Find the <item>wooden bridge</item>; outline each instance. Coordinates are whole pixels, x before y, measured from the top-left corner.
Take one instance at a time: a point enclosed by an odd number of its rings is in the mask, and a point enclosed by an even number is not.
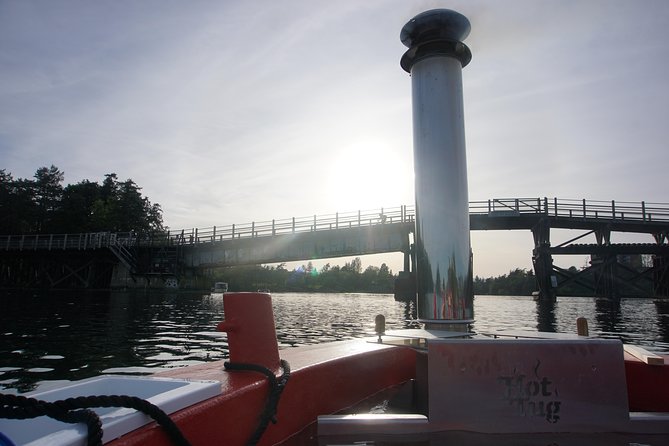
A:
[[[405,255],[405,270],[410,270],[411,235],[414,231],[415,211],[412,205],[400,207],[206,227],[174,230],[159,234],[108,233],[8,235],[0,236],[0,286],[99,287],[124,275],[126,282],[140,277],[164,280],[183,277],[203,268],[250,264],[257,264],[403,251]],[[535,245],[532,256],[539,289],[545,297],[553,297],[560,287],[570,283],[577,283],[597,294],[605,295],[650,293],[669,297],[669,204],[659,203],[552,199],[544,198],[512,198],[469,202],[471,230],[532,230]],[[591,266],[575,274],[553,265],[552,255],[587,254],[592,256]],[[611,232],[647,233],[653,235],[655,243],[627,245],[611,243]],[[557,246],[550,244],[550,228],[581,230],[581,234]],[[653,262],[643,268],[629,264],[629,259],[647,255]],[[587,244],[574,243],[593,233],[597,243]]]

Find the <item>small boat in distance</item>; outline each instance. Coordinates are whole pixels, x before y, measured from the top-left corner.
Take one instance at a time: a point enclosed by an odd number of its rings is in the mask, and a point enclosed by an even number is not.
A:
[[[220,294],[224,293],[228,291],[228,283],[226,282],[216,282],[211,290],[212,294]]]

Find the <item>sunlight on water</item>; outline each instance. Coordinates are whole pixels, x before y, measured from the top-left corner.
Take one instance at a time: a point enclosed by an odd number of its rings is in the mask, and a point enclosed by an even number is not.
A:
[[[104,373],[150,374],[160,370],[227,358],[226,335],[214,329],[223,318],[223,296],[198,293],[162,293],[152,294],[117,292],[113,293],[54,293],[47,295],[2,295],[4,309],[0,331],[0,389],[12,392],[27,392],[40,386],[80,379]],[[669,303],[650,299],[624,299],[618,303],[590,298],[560,298],[556,304],[539,304],[528,297],[500,296],[477,296],[475,300],[475,323],[472,330],[480,333],[507,329],[574,333],[576,317],[588,317],[591,333],[604,337],[620,337],[625,342],[644,346],[652,351],[669,352]],[[279,348],[371,336],[374,331],[374,318],[378,313],[385,316],[387,330],[409,327],[415,318],[413,305],[395,301],[391,295],[282,293],[272,295]]]

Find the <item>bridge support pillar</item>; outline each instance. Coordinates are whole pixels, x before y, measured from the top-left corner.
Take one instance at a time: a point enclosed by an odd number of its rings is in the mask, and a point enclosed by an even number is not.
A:
[[[557,278],[553,271],[553,261],[550,249],[550,225],[547,219],[542,219],[532,230],[535,245],[532,258],[535,275],[537,282],[540,301],[541,300],[555,301],[556,297],[557,282]]]
[[[407,272],[411,270],[410,266],[411,254],[410,249],[408,249],[403,252],[404,258],[403,267],[403,271],[407,271]]]
[[[616,280],[618,267],[617,255],[591,255],[591,263],[593,267],[594,285],[595,297],[619,298]]]
[[[532,260],[539,293],[539,299],[551,301],[555,301],[556,297],[557,278],[553,272],[553,262],[552,257],[549,251],[546,247],[533,248],[533,256]]]
[[[404,270],[399,272],[394,284],[394,297],[396,301],[400,301],[407,302],[416,301],[416,283],[415,264],[414,245],[407,242],[407,248],[402,251],[404,255]]]
[[[669,298],[669,256],[657,255],[653,259],[653,279],[654,297]]]

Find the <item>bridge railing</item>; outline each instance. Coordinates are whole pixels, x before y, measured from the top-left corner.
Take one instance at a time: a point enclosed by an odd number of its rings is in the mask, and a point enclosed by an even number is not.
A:
[[[77,250],[82,250],[106,248],[110,246],[129,246],[137,242],[137,236],[131,233],[93,232],[95,233],[61,234],[38,234],[4,235],[0,235],[0,250],[66,250],[70,249]]]
[[[406,206],[320,215],[210,227],[174,230],[159,235],[147,236],[128,233],[97,232],[93,233],[67,234],[0,235],[0,250],[18,250],[95,249],[112,246],[185,245],[254,237],[260,237],[293,233],[350,228],[389,223],[410,222],[415,221],[415,207]],[[469,203],[470,214],[498,217],[534,214],[567,218],[635,221],[648,223],[669,222],[669,203],[582,200],[532,197],[534,198],[500,198],[483,201],[473,201]]]
[[[665,222],[669,221],[669,205],[662,203],[617,201],[573,200],[557,199],[555,198],[551,200],[545,199],[544,207],[547,213],[551,216],[590,219],[601,219],[627,221],[652,222]]]
[[[470,202],[470,214],[486,214],[492,216],[511,216],[523,214],[542,214],[552,217],[630,221],[649,222],[669,222],[669,204],[665,203],[614,201],[583,200],[550,198],[504,198]]]
[[[510,216],[522,214],[536,214],[543,213],[543,199],[534,197],[536,198],[506,198],[492,199],[485,201],[473,201],[469,203],[469,208],[470,214],[484,214],[494,216]]]
[[[348,212],[300,217],[294,217],[286,219],[217,226],[170,231],[168,236],[171,243],[180,244],[191,244],[230,240],[243,238],[271,236],[304,232],[341,229],[368,226],[378,224],[409,222],[413,221],[415,212],[412,206],[402,206],[391,208],[381,208],[373,210]]]

